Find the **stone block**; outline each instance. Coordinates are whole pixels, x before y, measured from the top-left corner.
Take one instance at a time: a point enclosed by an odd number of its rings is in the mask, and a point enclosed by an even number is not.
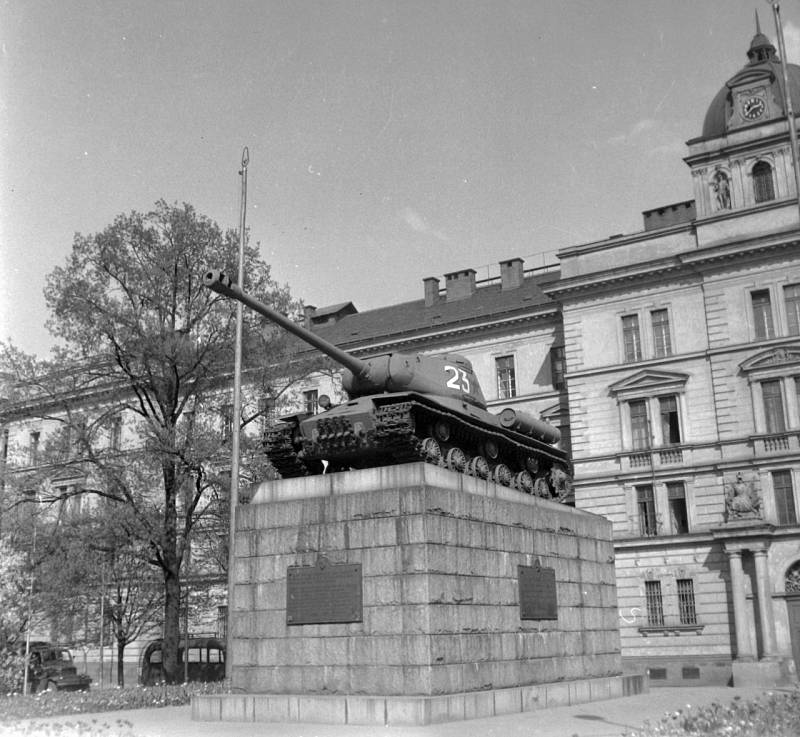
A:
[[[514,714],[523,711],[522,704],[522,700],[523,688],[512,688],[502,689],[494,691],[494,715]]]
[[[425,725],[430,723],[430,700],[398,697],[392,697],[385,700],[385,722],[387,726]]]
[[[299,700],[298,709],[298,720],[302,722],[330,724],[346,724],[346,702],[344,698],[332,696],[306,696]]]
[[[386,699],[379,697],[353,696],[349,696],[345,697],[346,704],[347,724],[353,725],[384,726],[387,720],[386,707]]]
[[[196,698],[192,698],[191,703],[191,721],[197,721],[215,722],[221,720],[222,701],[225,699],[215,695],[205,695],[205,698],[200,699]]]
[[[539,686],[533,685],[520,688],[521,710],[523,712],[535,711],[547,707],[547,692],[545,686]]]
[[[249,697],[243,696],[235,696],[221,701],[220,720],[230,722],[253,722],[252,700]]]
[[[494,694],[497,692],[489,691],[484,692],[470,693],[463,693],[463,718],[468,720],[491,717],[495,715],[495,703]]]
[[[568,683],[548,683],[546,687],[546,708],[552,708],[560,706],[566,706],[570,704],[570,688]]]
[[[253,713],[255,722],[287,722],[291,720],[291,716],[293,711],[297,712],[297,709],[293,710],[290,709],[290,701],[294,701],[296,706],[296,700],[292,696],[284,695],[253,695]]]

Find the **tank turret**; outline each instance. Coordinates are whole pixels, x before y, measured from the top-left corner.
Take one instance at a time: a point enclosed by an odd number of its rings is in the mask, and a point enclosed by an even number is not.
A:
[[[505,408],[498,416],[488,411],[482,390],[469,360],[458,354],[433,355],[389,353],[364,359],[353,356],[249,295],[220,271],[212,270],[204,274],[204,285],[221,295],[235,299],[324,353],[343,367],[342,384],[350,401],[316,414],[291,415],[267,431],[265,442],[268,458],[283,477],[335,471],[423,460],[539,495],[565,500],[571,493],[570,464],[564,451],[552,446],[561,438],[556,427],[517,409]]]

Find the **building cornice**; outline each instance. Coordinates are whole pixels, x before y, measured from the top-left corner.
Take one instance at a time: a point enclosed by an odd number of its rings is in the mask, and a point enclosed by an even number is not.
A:
[[[676,274],[682,272],[690,273],[705,266],[744,257],[750,257],[791,247],[797,247],[800,243],[800,232],[794,228],[774,234],[758,236],[748,239],[732,239],[718,242],[690,251],[685,251],[676,255],[644,262],[627,267],[618,267],[587,273],[578,277],[566,278],[543,288],[544,292],[553,299],[574,293],[598,291],[606,286],[634,282],[643,283],[643,279],[653,280],[669,273]],[[784,200],[780,206],[786,205]]]

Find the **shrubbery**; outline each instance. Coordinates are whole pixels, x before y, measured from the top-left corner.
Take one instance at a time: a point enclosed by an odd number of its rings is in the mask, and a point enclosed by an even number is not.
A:
[[[147,687],[100,689],[81,692],[54,691],[27,696],[15,694],[0,697],[0,712],[6,722],[24,719],[32,719],[52,716],[97,713],[109,711],[181,705],[189,704],[192,695],[203,693],[219,693],[225,691],[223,683],[190,683],[179,685],[163,685]],[[0,737],[15,732],[4,732],[0,726]]]
[[[626,734],[626,737],[798,737],[800,733],[800,690],[787,693],[769,693],[752,701],[745,701],[737,696],[728,707],[714,702],[708,706],[689,708],[670,714],[653,726],[646,722],[643,728]]]

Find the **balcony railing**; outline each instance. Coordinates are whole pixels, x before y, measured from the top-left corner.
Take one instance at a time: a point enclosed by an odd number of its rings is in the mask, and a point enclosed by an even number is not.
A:
[[[753,450],[756,455],[765,455],[783,453],[790,451],[796,451],[800,450],[800,431],[795,430],[779,433],[775,433],[751,436],[750,441],[752,444]]]
[[[659,467],[663,467],[681,464],[684,462],[684,449],[677,447],[666,447],[668,448],[653,449],[638,451],[626,454],[620,457],[621,465],[623,470],[646,468],[651,466]]]

